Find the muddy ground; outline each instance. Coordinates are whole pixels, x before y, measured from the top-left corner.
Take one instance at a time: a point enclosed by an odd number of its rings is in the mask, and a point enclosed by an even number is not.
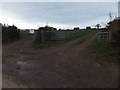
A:
[[[34,49],[32,46],[33,40],[21,40],[8,45],[3,46],[3,76],[10,76],[12,79],[11,81],[6,77],[6,79],[3,78],[3,87],[7,87],[12,88],[16,87],[16,85],[17,84],[18,86],[17,87],[21,87],[40,88],[117,88],[118,86],[118,65],[114,63],[109,63],[98,58],[93,57],[89,54],[88,53],[87,48],[95,38],[95,34],[85,41],[81,43],[81,39],[79,39],[62,44],[54,46],[49,48],[43,49]],[[10,85],[5,82],[14,82],[14,84]],[[23,63],[19,65],[20,68],[18,69],[18,62]],[[17,83],[18,81],[20,83],[18,84]]]

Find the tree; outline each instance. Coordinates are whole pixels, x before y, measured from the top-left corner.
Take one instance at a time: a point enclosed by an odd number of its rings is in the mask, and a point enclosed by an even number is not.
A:
[[[75,27],[74,30],[79,30],[79,27]]]
[[[87,29],[91,29],[91,27],[89,26],[87,27],[85,28]]]
[[[20,39],[20,31],[21,30],[17,29],[17,27],[13,25],[14,26],[10,26],[2,25],[2,41],[5,42],[13,41],[19,39]]]
[[[59,31],[63,30],[61,29],[57,30]]]
[[[98,30],[101,26],[102,25],[98,24],[94,26],[97,27]]]

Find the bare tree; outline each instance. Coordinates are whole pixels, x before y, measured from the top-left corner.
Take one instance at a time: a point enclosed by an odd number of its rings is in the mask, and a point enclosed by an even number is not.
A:
[[[118,15],[114,13],[111,13],[110,11],[109,16],[110,22],[117,18]]]
[[[110,23],[112,20],[112,13],[110,11],[109,15]]]

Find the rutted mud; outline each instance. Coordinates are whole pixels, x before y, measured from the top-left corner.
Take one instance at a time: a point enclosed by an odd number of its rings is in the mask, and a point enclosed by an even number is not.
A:
[[[33,40],[22,40],[14,43],[7,46],[3,47],[3,59],[4,57],[3,72],[4,74],[15,78],[15,80],[19,81],[24,87],[24,85],[28,87],[35,88],[47,88],[45,87],[52,88],[61,88],[59,87],[68,88],[66,87],[75,88],[116,88],[118,85],[118,68],[116,64],[104,62],[98,59],[93,58],[88,55],[87,50],[87,48],[95,37],[95,35],[81,43],[77,43],[82,39],[78,39],[67,43],[55,46],[45,49],[36,49],[32,48],[32,44]],[[19,67],[18,62],[22,62],[22,63]],[[4,83],[4,87],[8,87],[5,85]]]

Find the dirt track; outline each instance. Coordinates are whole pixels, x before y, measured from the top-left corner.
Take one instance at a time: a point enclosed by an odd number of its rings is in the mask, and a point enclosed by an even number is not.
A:
[[[3,67],[3,73],[6,75],[13,77],[14,80],[21,82],[23,86],[27,87],[36,88],[69,88],[116,88],[118,85],[118,68],[116,64],[104,62],[98,59],[94,58],[91,57],[87,52],[87,48],[91,43],[95,36],[91,36],[93,37],[87,39],[84,43],[79,42],[82,40],[78,39],[67,43],[55,46],[45,49],[38,49],[36,50],[32,48],[32,40],[22,40],[3,47],[3,58],[4,62]],[[16,69],[18,60],[24,62],[20,68],[20,70]],[[3,84],[3,87],[7,87],[7,85]],[[11,88],[14,87],[12,84]],[[5,82],[4,79],[3,82]]]

